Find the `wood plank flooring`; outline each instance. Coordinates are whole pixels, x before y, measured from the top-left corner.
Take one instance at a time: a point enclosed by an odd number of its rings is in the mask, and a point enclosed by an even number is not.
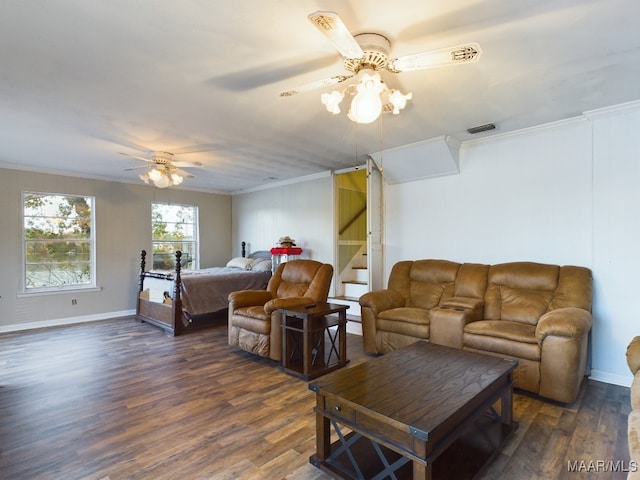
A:
[[[307,462],[315,449],[314,396],[305,382],[280,371],[275,363],[227,346],[226,320],[178,337],[170,337],[155,327],[128,318],[0,335],[0,479],[88,479],[105,480],[128,479],[279,479],[322,480],[331,478]],[[514,413],[520,427],[478,478],[487,479],[559,479],[592,478],[625,479],[626,472],[571,472],[568,463],[604,460],[628,465],[626,433],[630,389],[587,380],[576,403],[562,406],[519,393],[514,396]],[[348,335],[348,348],[351,365],[370,359],[362,350],[361,337]]]

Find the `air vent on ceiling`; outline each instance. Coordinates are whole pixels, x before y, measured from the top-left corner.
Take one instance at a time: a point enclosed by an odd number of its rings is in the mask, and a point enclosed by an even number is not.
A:
[[[467,129],[468,134],[475,134],[487,131],[493,130],[496,128],[494,123],[489,123],[487,124],[481,125],[473,127]]]

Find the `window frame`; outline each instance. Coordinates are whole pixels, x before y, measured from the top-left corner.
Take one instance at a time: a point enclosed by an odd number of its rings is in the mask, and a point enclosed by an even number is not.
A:
[[[166,270],[166,268],[155,268],[155,248],[156,244],[176,244],[193,243],[193,250],[192,259],[186,261],[191,263],[191,265],[186,264],[181,268],[186,268],[191,270],[195,270],[199,269],[200,261],[200,246],[199,235],[200,231],[199,224],[199,206],[191,204],[181,204],[168,202],[154,201],[151,204],[151,258],[151,270]],[[188,208],[193,210],[193,240],[156,240],[154,237],[154,216],[153,214],[155,205],[165,206],[167,207]],[[171,272],[175,269],[175,258],[172,254],[169,263]],[[183,254],[189,253],[180,248],[174,248],[172,253],[180,249]]]
[[[98,289],[97,284],[97,263],[96,208],[96,198],[92,195],[47,192],[27,190],[23,190],[21,197],[21,216],[22,256],[21,260],[22,268],[20,291],[20,295],[27,295],[65,293],[77,291],[81,291],[94,290]],[[27,281],[28,263],[28,250],[27,245],[30,240],[26,235],[27,230],[26,225],[27,218],[34,218],[26,215],[25,208],[25,203],[28,195],[36,195],[40,197],[72,197],[85,199],[90,202],[90,231],[88,237],[81,241],[89,244],[90,252],[89,258],[90,272],[90,281],[86,283],[66,284],[61,284],[45,286],[29,287]]]

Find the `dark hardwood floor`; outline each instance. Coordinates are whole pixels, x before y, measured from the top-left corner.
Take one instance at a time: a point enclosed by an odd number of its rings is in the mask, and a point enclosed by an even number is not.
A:
[[[178,337],[166,336],[160,329],[129,318],[0,335],[0,479],[271,479],[330,479],[307,461],[315,449],[314,395],[303,381],[281,372],[275,363],[227,346],[226,319]],[[588,478],[625,479],[626,472],[570,472],[569,463],[603,461],[628,462],[626,434],[630,389],[587,380],[575,404],[559,405],[519,393],[514,396],[515,417],[520,427],[478,478],[487,479],[567,479]],[[372,358],[362,352],[361,337],[348,335],[348,350],[352,365]]]

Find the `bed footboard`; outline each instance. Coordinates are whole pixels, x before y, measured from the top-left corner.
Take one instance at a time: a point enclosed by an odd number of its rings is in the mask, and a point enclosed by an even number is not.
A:
[[[189,321],[185,317],[183,313],[181,294],[181,258],[182,254],[179,250],[175,253],[176,259],[173,298],[167,298],[164,303],[154,302],[150,300],[148,291],[144,290],[144,280],[149,274],[146,270],[146,251],[142,249],[141,254],[140,268],[136,312],[136,319],[162,328],[168,333],[175,336],[180,334],[183,329],[189,325]]]

